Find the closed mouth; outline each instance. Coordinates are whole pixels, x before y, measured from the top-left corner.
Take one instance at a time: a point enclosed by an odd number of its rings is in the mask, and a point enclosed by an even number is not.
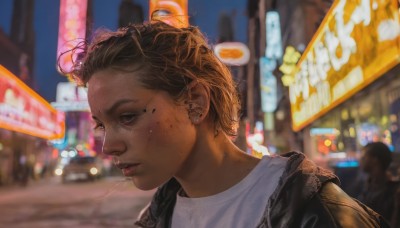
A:
[[[138,165],[139,167],[140,163],[119,163],[115,165],[122,170],[123,175],[126,176],[131,177],[137,175],[138,169]]]
[[[135,166],[139,165],[139,163],[117,163],[116,165],[119,169],[123,170],[121,169],[124,169]]]

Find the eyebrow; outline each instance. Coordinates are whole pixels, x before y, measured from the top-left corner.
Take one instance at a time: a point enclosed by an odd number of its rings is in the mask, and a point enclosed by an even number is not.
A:
[[[107,109],[106,108],[105,113],[109,115],[110,114],[114,112],[114,110],[115,110],[122,105],[123,105],[127,103],[136,103],[139,101],[136,99],[121,99],[117,101]],[[97,117],[92,115],[92,119],[97,120]]]

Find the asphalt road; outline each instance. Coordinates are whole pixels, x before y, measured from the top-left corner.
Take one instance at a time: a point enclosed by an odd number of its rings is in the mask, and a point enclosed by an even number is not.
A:
[[[56,227],[61,228],[67,227],[72,228],[134,227],[133,224],[141,209],[149,202],[154,191],[142,191],[137,189],[131,182],[126,180],[122,177],[110,177],[94,182],[82,182],[62,184],[58,177],[53,177],[33,183],[31,183],[26,187],[15,186],[9,187],[0,187],[0,228],[52,228]]]

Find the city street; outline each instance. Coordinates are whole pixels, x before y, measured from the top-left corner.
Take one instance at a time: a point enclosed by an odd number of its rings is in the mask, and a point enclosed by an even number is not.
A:
[[[17,186],[0,188],[0,227],[4,228],[8,227],[21,228],[73,227],[86,228],[111,227],[133,227],[133,224],[140,211],[150,200],[153,191],[146,192],[137,189],[130,181],[126,181],[123,177],[110,177],[94,182],[82,182],[62,184],[60,180],[56,177],[34,183],[30,183],[26,188]]]

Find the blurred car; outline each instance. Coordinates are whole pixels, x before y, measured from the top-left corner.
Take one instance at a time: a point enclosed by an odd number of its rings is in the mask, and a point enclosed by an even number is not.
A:
[[[101,158],[97,157],[87,156],[82,157],[78,156],[70,159],[68,163],[58,172],[62,179],[63,184],[68,181],[72,181],[83,180],[93,181],[102,177],[103,173],[103,163]]]

